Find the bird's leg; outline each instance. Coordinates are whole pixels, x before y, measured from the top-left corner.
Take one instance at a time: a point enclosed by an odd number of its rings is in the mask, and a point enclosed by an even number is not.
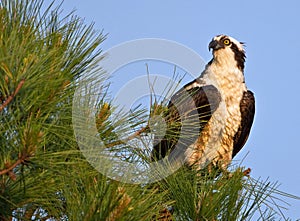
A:
[[[250,177],[251,168],[247,168],[247,169],[243,171],[244,176]]]
[[[242,174],[246,177],[250,177],[251,168],[247,168],[246,170],[242,171]],[[228,176],[228,178],[231,178],[233,175],[233,173],[232,173],[227,170]],[[240,169],[241,168],[237,169],[240,170]]]

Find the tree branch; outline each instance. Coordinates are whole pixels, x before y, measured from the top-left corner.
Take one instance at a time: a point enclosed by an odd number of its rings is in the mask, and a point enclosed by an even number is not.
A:
[[[25,154],[27,153],[22,153],[24,154],[20,156],[19,157],[16,162],[12,164],[6,163],[5,167],[6,167],[5,169],[1,170],[0,171],[0,175],[8,174],[11,179],[14,180],[16,179],[16,177],[14,173],[12,171],[14,168],[23,163],[29,158],[29,155]]]
[[[16,162],[9,166],[7,166],[7,168],[0,171],[0,175],[3,175],[9,173],[11,171],[17,166],[23,162],[23,160],[19,158]]]
[[[12,100],[19,91],[23,85],[25,81],[25,79],[22,79],[19,83],[17,87],[13,93],[9,96],[8,97],[3,103],[0,107],[0,111],[2,111]]]
[[[146,127],[144,127],[132,134],[130,136],[123,140],[119,140],[109,143],[104,146],[107,148],[109,148],[114,146],[123,144],[131,140],[132,140],[138,136],[142,135],[141,134],[149,129],[149,128],[148,124]]]

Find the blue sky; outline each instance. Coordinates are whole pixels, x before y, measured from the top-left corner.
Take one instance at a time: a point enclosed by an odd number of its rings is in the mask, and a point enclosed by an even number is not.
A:
[[[256,116],[251,135],[246,145],[236,158],[241,159],[249,152],[243,163],[244,166],[252,169],[251,175],[256,178],[268,179],[281,183],[280,189],[289,193],[300,196],[300,147],[299,142],[300,134],[300,108],[299,101],[300,89],[299,85],[300,77],[300,23],[300,16],[299,12],[300,2],[296,0],[276,1],[267,0],[263,1],[254,0],[250,1],[229,0],[225,1],[200,1],[192,0],[188,1],[168,0],[161,1],[157,0],[147,1],[130,0],[126,1],[72,0],[65,0],[62,7],[66,13],[76,8],[76,14],[85,19],[86,23],[95,22],[95,29],[103,31],[109,35],[102,46],[104,51],[115,45],[123,42],[140,38],[160,38],[172,40],[181,43],[194,50],[206,61],[211,60],[211,54],[208,50],[207,46],[212,37],[218,34],[228,34],[241,41],[246,42],[246,49],[247,57],[245,75],[248,88],[254,91],[256,99]],[[293,220],[300,219],[300,201],[288,200],[291,206],[286,213]]]

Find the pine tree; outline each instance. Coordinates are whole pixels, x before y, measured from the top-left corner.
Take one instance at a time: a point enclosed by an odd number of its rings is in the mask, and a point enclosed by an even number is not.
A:
[[[51,5],[42,12],[43,1],[13,1],[1,1],[0,10],[0,66],[1,82],[0,97],[1,101],[0,110],[0,119],[1,123],[0,142],[1,149],[0,160],[0,193],[1,197],[0,204],[0,214],[1,220],[9,220],[11,216],[26,220],[35,215],[45,214],[57,217],[61,215],[64,201],[60,198],[60,192],[65,185],[61,178],[68,174],[67,161],[77,149],[73,136],[71,124],[71,110],[72,94],[76,80],[89,64],[100,52],[98,47],[105,37],[102,33],[97,34],[93,29],[92,25],[87,26],[77,17],[71,14],[60,20],[59,15],[59,8],[55,8]]]
[[[232,172],[212,171],[209,174],[183,167],[170,176],[155,183],[139,185],[122,183],[106,177],[93,168],[81,153],[75,138],[72,123],[72,103],[76,87],[82,74],[87,70],[98,71],[97,60],[101,54],[100,46],[106,37],[102,32],[95,32],[92,25],[85,25],[83,20],[71,13],[61,19],[61,6],[54,7],[54,2],[46,8],[42,0],[1,0],[0,7],[0,152],[0,220],[104,220],[109,221],[122,220],[250,220],[259,209],[260,220],[270,220],[277,216],[284,218],[279,207],[273,201],[280,192],[276,190],[277,185],[266,181],[254,180],[244,174],[242,168],[233,168]],[[148,119],[144,111],[138,111],[123,116],[118,125],[129,119],[130,126],[126,128],[115,127],[109,117],[114,110],[110,105],[108,95],[104,93],[99,98],[99,104],[96,116],[96,125],[102,140],[116,151],[128,151],[148,159],[145,153],[132,151],[117,138],[115,132],[118,128],[125,134],[143,126]],[[147,133],[147,129],[138,129],[130,139],[142,139],[141,132]],[[107,83],[103,82],[103,89],[109,89]],[[136,117],[145,120],[135,121]],[[129,157],[127,161],[136,160]]]

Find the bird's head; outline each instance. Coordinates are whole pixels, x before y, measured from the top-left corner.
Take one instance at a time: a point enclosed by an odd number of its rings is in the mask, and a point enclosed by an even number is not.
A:
[[[244,43],[240,42],[233,38],[229,36],[223,35],[217,35],[217,36],[213,38],[211,42],[209,44],[209,50],[213,49],[213,53],[214,59],[221,61],[222,60],[228,63],[232,61],[232,60],[236,61],[236,65],[237,65],[239,69],[243,70],[244,68],[245,59],[246,57],[244,49]]]

